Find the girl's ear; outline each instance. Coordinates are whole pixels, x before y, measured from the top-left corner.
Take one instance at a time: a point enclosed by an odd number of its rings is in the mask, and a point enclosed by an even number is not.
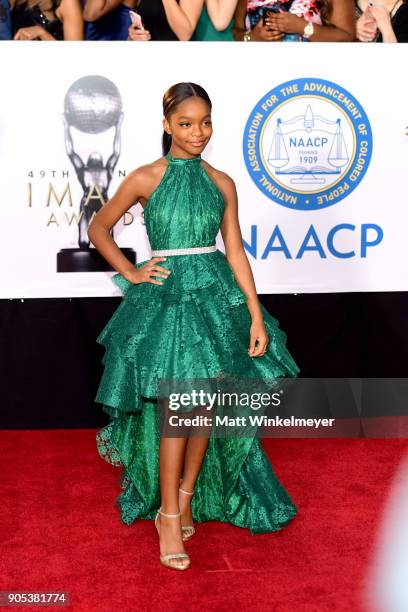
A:
[[[171,134],[171,130],[170,125],[167,119],[165,118],[163,118],[163,123],[162,121],[164,131],[168,134],[170,135]]]

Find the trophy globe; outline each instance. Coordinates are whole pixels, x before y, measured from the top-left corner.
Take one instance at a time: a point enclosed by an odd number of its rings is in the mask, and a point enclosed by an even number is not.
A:
[[[97,75],[93,75],[80,78],[72,84],[65,95],[64,104],[64,114],[68,124],[84,133],[91,134],[99,134],[109,129],[117,124],[122,112],[122,99],[119,91],[115,84],[105,77]]]
[[[121,95],[116,85],[108,78],[98,75],[87,75],[73,82],[65,94],[63,106],[64,110],[63,114],[66,152],[74,168],[83,192],[80,204],[80,211],[78,227],[78,248],[61,249],[57,255],[57,272],[93,272],[114,270],[95,248],[91,248],[88,233],[88,227],[93,217],[109,198],[108,191],[115,167],[120,155],[121,146],[120,129],[123,117]],[[103,155],[97,151],[90,153],[87,160],[76,152],[71,127],[87,135],[86,139],[91,142],[98,135],[114,127],[115,131],[112,154],[103,163]],[[132,263],[136,263],[136,254],[132,248],[119,248]],[[113,227],[111,231],[113,239]]]

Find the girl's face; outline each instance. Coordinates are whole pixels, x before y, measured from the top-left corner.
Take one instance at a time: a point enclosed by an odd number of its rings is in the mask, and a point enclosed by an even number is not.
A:
[[[192,156],[197,156],[203,151],[210,139],[212,134],[212,130],[211,113],[210,108],[206,101],[199,97],[190,97],[179,104],[169,118],[163,120],[163,124],[164,130],[172,136],[172,143],[171,147],[173,156],[179,156],[182,154]]]

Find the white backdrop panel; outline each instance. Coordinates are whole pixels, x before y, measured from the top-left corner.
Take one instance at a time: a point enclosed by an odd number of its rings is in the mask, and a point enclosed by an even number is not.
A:
[[[78,212],[83,191],[66,152],[62,118],[65,94],[73,82],[87,75],[100,75],[114,82],[122,97],[124,118],[121,130],[121,152],[108,192],[111,197],[126,172],[161,156],[161,97],[168,86],[179,81],[191,81],[204,85],[213,101],[214,136],[202,156],[213,165],[229,174],[237,184],[241,229],[259,293],[296,293],[366,291],[408,291],[406,256],[406,230],[408,223],[406,184],[408,141],[404,128],[408,123],[407,80],[401,77],[401,67],[407,63],[407,45],[305,44],[268,45],[261,43],[1,43],[2,84],[0,100],[0,193],[2,298],[104,296],[120,295],[110,279],[112,272],[57,273],[56,254],[62,248],[74,248],[78,241],[78,228],[70,218]],[[270,198],[257,187],[247,170],[243,148],[245,126],[255,106],[270,91],[284,83],[304,78],[328,80],[353,95],[368,117],[373,134],[372,158],[363,179],[348,196],[320,210],[288,208]],[[135,218],[131,224],[117,223],[114,236],[120,247],[133,247],[140,262],[149,258],[150,248],[140,216],[141,208],[139,204],[130,209]],[[99,135],[84,134],[72,128],[76,149],[84,158],[94,151],[101,152],[104,162],[112,151],[114,127]],[[325,255],[316,248],[295,257],[312,224]],[[281,250],[270,251],[262,258],[266,245],[277,225],[291,258]],[[339,252],[355,251],[353,257],[335,256],[327,247],[327,234],[341,223],[356,228],[339,230],[333,242]],[[381,228],[368,230],[367,239],[372,242],[381,230],[382,237],[361,256],[361,227],[365,225]],[[52,195],[47,206],[50,185],[61,196],[69,181],[73,205],[69,207],[66,197],[60,206]],[[346,132],[343,143],[351,156],[353,134],[345,118]],[[301,98],[295,110],[282,106],[286,119],[303,105],[306,110],[308,98]],[[271,140],[278,115],[272,115],[264,136]],[[311,106],[321,115],[321,108],[314,101]],[[370,77],[374,69],[379,78]],[[217,243],[223,249],[219,235]]]

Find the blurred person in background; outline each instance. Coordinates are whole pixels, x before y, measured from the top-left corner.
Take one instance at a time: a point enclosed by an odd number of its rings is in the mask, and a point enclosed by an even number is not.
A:
[[[138,24],[133,24],[129,30],[129,38],[136,41],[159,40],[181,40],[186,41],[191,39],[198,41],[233,41],[232,27],[233,23],[232,19],[238,0],[137,0],[136,9],[141,18],[143,27]]]
[[[11,18],[9,0],[0,0],[0,40],[11,40],[12,36]]]
[[[291,41],[330,42],[350,42],[356,40],[356,18],[353,0],[293,0],[274,2],[267,0],[238,0],[233,31],[235,39],[239,41],[263,41],[268,42]]]
[[[83,40],[84,37],[83,32],[84,27],[80,0],[10,0],[12,31],[14,40]]]
[[[408,42],[408,3],[404,0],[384,0],[381,2],[371,2],[368,0],[356,0],[357,28],[357,37],[360,42],[384,42],[388,43],[403,42]]]
[[[181,40],[186,41],[191,39],[199,19],[203,5],[203,0],[139,0],[136,4],[136,9],[142,20],[143,28],[140,28],[137,24],[133,24],[129,30],[129,38],[136,41],[157,40],[163,40],[174,41]]]
[[[382,515],[382,520],[376,534],[374,546],[371,555],[371,560],[362,587],[363,607],[368,612],[408,612],[408,523],[407,519],[408,509],[408,457],[405,453],[394,476],[385,506]]]
[[[235,41],[232,30],[234,21],[233,18],[237,5],[238,0],[204,0],[203,7],[192,40],[201,41]]]
[[[132,22],[130,12],[136,8],[137,0],[83,0],[83,14],[85,22],[85,36],[86,40],[128,40],[129,35],[128,32]]]

